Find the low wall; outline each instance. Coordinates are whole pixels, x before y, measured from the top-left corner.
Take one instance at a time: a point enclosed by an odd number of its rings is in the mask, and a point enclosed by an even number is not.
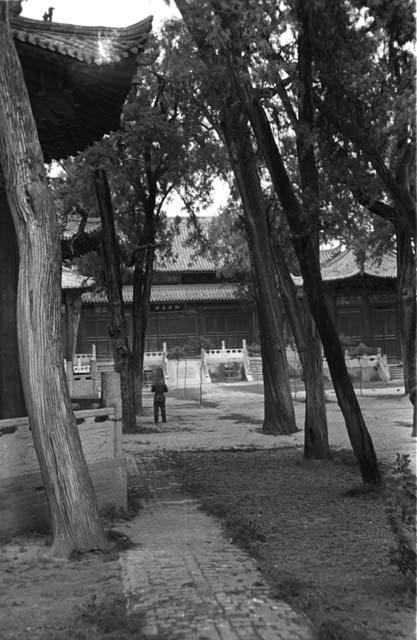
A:
[[[177,388],[197,386],[204,384],[210,383],[210,377],[206,373],[201,358],[195,357],[197,358],[188,357],[190,358],[182,358],[178,360],[174,359],[167,360],[167,374],[165,379],[168,388]]]
[[[9,536],[33,529],[42,530],[49,528],[49,516],[46,496],[29,426],[27,417],[0,421],[0,536]],[[120,420],[116,420],[113,407],[75,412],[83,450],[98,501],[99,507],[111,505],[127,509],[127,485],[126,462],[122,455],[122,433]]]
[[[352,358],[345,354],[345,360],[348,372],[352,380],[362,380],[363,382],[376,381],[390,381],[390,375],[386,357],[379,354],[369,356],[365,355],[358,358]],[[331,377],[326,359],[323,358],[323,372],[326,379],[331,380]]]
[[[212,349],[204,351],[204,358],[211,380],[215,382],[239,381],[244,380],[252,381],[253,379],[250,367],[250,363],[246,346],[246,341],[243,340],[242,348],[226,348],[224,340],[220,349]]]

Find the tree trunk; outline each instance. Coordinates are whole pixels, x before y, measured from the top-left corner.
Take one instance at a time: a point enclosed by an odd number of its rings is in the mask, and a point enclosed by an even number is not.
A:
[[[299,263],[310,308],[322,342],[339,405],[343,414],[351,443],[357,459],[364,482],[378,484],[381,480],[373,444],[367,429],[347,370],[343,353],[337,332],[326,304],[321,277],[319,261],[316,252],[308,217],[301,208],[295,195],[265,113],[255,97],[251,95],[250,88],[241,86],[242,94],[256,137],[260,149],[264,157],[275,188],[292,233],[292,239]]]
[[[302,0],[297,0],[296,9],[300,25],[297,47],[298,55],[298,119],[296,128],[297,154],[304,212],[308,215],[311,234],[317,260],[319,263],[319,230],[320,217],[319,182],[313,143],[314,137],[314,122],[312,96],[313,79],[312,74],[311,16],[312,6]],[[304,454],[306,458],[312,457],[315,448],[324,457],[328,457],[329,453],[321,346],[319,337],[306,300],[305,299],[303,312],[305,343],[306,347],[304,369],[306,389],[306,405]]]
[[[131,361],[132,357],[129,346],[126,320],[124,312],[124,303],[122,293],[122,282],[118,249],[114,221],[114,215],[108,182],[104,171],[100,169],[94,172],[94,182],[101,219],[103,241],[102,245],[105,271],[107,298],[111,319],[111,324],[108,329],[109,335],[112,341],[115,369],[120,375],[122,411],[122,424],[124,433],[133,433],[137,431],[136,422],[135,397]]]
[[[305,360],[303,366],[306,391],[306,403],[304,449],[304,458],[326,459],[330,457],[325,399],[324,380],[322,360],[322,351],[321,342],[315,324],[308,306],[307,301],[304,301]]]
[[[136,416],[143,416],[145,413],[143,406],[144,361],[147,320],[147,307],[150,307],[144,299],[138,295],[138,290],[142,292],[142,285],[137,283],[138,278],[142,280],[141,276],[137,273],[138,268],[135,264],[133,279],[133,332],[132,361],[134,384],[136,408]]]
[[[264,394],[265,412],[262,432],[268,434],[283,434],[292,433],[297,430],[289,383],[289,376],[283,332],[283,315],[281,311],[281,302],[276,284],[271,242],[264,200],[246,119],[242,113],[243,119],[235,114],[226,106],[222,128],[228,152],[245,213],[245,223],[253,270],[259,319],[264,380]]]
[[[416,260],[410,236],[403,231],[397,229],[397,294],[399,309],[401,350],[402,354],[405,390],[413,405],[413,436],[417,435],[416,414],[416,293]]]
[[[297,430],[289,383],[288,366],[283,335],[283,318],[280,312],[280,302],[276,282],[272,254],[271,240],[256,160],[251,144],[251,137],[246,116],[239,104],[239,95],[235,93],[228,98],[220,96],[224,115],[221,128],[245,214],[248,242],[250,249],[258,307],[264,375],[264,391],[265,413],[263,428],[263,433],[291,433]],[[211,46],[199,19],[198,9],[185,0],[177,0],[177,6],[198,47],[201,58],[209,65],[222,65],[223,61],[219,60],[217,54]],[[218,96],[218,87],[211,87]],[[235,110],[236,99],[239,107]]]
[[[16,307],[18,284],[19,265],[17,240],[12,216],[3,183],[2,172],[0,168],[0,290],[1,294],[0,317],[0,419],[21,417],[27,415],[19,365],[19,354],[16,317]]]
[[[299,299],[281,248],[276,246],[274,255],[281,295],[290,324],[303,370],[306,393],[306,402],[304,432],[304,458],[329,459],[329,447],[322,361],[321,344],[309,309],[306,300]]]
[[[149,303],[152,279],[152,271],[143,273],[143,265],[135,265],[133,280],[133,349],[132,347],[134,384],[136,401],[136,411],[137,415],[143,415],[144,413],[142,398],[144,358],[145,350],[145,341],[149,307]]]
[[[57,219],[53,200],[48,188],[42,153],[18,55],[7,23],[0,19],[0,157],[7,195],[17,235],[20,261],[17,305],[19,358],[26,405],[50,511],[53,537],[53,552],[58,555],[67,555],[74,550],[85,551],[104,548],[108,545],[99,519],[96,499],[82,450],[76,422],[72,409],[63,364],[61,308],[61,256]]]
[[[233,85],[233,106],[238,105],[240,99],[251,123],[260,150],[263,155],[277,194],[280,200],[292,233],[294,244],[300,264],[310,308],[324,347],[339,403],[343,413],[351,442],[358,459],[363,481],[378,484],[381,480],[373,444],[365,425],[347,370],[339,339],[326,305],[322,286],[319,261],[316,255],[314,243],[310,235],[313,231],[310,227],[311,222],[307,219],[299,205],[275,142],[269,123],[263,110],[253,93],[249,80],[242,77],[242,59],[236,66],[239,71],[239,78],[235,73],[235,69],[230,67],[230,60],[225,56],[222,62],[229,65],[229,80]],[[220,60],[198,19],[193,7],[185,0],[177,0],[177,5],[197,44],[201,58],[209,64],[220,65]],[[240,179],[239,153],[237,141],[233,141],[233,145],[228,145],[229,157],[240,188],[245,196],[245,180]],[[236,108],[233,120],[237,123],[243,119],[242,109]],[[242,178],[244,175],[244,167],[242,167]],[[238,47],[235,41],[235,52]],[[245,161],[245,156],[240,157]]]
[[[145,340],[150,304],[154,256],[155,230],[153,218],[153,208],[150,212],[146,212],[146,216],[143,243],[145,247],[141,252],[139,258],[135,264],[133,280],[133,344],[132,348],[134,384],[136,400],[136,411],[137,415],[144,415],[142,399],[144,358],[145,350]]]

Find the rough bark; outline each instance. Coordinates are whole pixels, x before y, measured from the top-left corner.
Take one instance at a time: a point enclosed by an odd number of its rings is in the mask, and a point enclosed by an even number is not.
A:
[[[133,366],[134,384],[136,400],[136,411],[137,415],[144,415],[142,400],[143,376],[146,332],[149,313],[154,257],[155,232],[154,213],[154,208],[151,202],[151,206],[145,211],[145,223],[143,237],[143,247],[138,255],[135,265],[133,279],[133,342],[132,346]]]
[[[146,332],[147,320],[147,306],[142,299],[143,279],[142,269],[139,265],[135,265],[133,276],[133,303],[132,307],[133,327],[132,361],[136,406],[136,415],[144,415],[142,392],[143,386],[143,376]]]
[[[345,360],[337,332],[326,304],[321,277],[319,261],[316,250],[312,228],[308,217],[299,204],[294,192],[266,116],[259,102],[252,94],[248,86],[241,85],[243,99],[260,149],[264,157],[276,191],[287,219],[292,235],[293,244],[298,258],[310,309],[322,342],[339,405],[343,414],[351,443],[357,459],[364,482],[378,484],[381,480],[374,447],[366,426],[346,367]]]
[[[307,302],[304,300],[304,312],[303,316],[306,351],[306,358],[303,366],[306,391],[306,403],[304,449],[304,458],[326,459],[330,457],[327,422],[321,342]]]
[[[326,459],[330,456],[329,449],[322,358],[321,343],[308,306],[302,295],[299,297],[281,249],[276,247],[274,255],[281,295],[290,324],[303,370],[306,393],[306,403],[304,429],[304,458]]]
[[[239,96],[228,83],[224,83],[228,93],[219,94],[219,86],[211,86],[214,96],[215,110],[220,102],[223,113],[221,128],[245,214],[245,218],[258,306],[264,376],[264,389],[265,415],[263,429],[263,433],[287,433],[296,431],[296,426],[289,384],[288,365],[286,358],[279,296],[277,291],[272,253],[271,240],[258,172],[255,155],[252,149],[251,138],[246,117],[240,106]],[[212,46],[194,5],[186,0],[177,0],[177,6],[196,43],[202,60],[210,67],[224,70],[225,60],[221,59]]]
[[[16,318],[16,307],[19,265],[17,240],[12,217],[3,184],[2,174],[0,168],[0,290],[1,294],[0,317],[0,419],[21,417],[27,415],[19,365],[19,355]]]
[[[383,185],[379,199],[374,200],[358,180],[352,188],[353,196],[374,214],[393,223],[397,238],[397,289],[400,324],[400,335],[404,372],[405,387],[414,408],[413,431],[417,429],[415,403],[416,369],[415,360],[416,322],[415,249],[416,227],[416,196],[415,185],[416,163],[415,124],[413,116],[415,104],[412,88],[415,74],[413,56],[408,56],[406,44],[401,56],[395,42],[394,22],[387,21],[384,27],[386,40],[389,44],[386,50],[388,66],[387,83],[400,100],[390,115],[394,125],[389,131],[381,130],[382,125],[378,117],[371,119],[367,116],[366,99],[358,96],[356,90],[350,91],[338,69],[334,69],[331,75],[322,77],[326,90],[326,100],[315,95],[315,104],[326,127],[330,124],[337,132],[337,137],[342,139],[354,149],[358,158],[366,159]],[[346,12],[344,18],[347,26],[349,18]],[[319,10],[327,11],[328,7],[322,6]],[[336,42],[343,30],[338,35],[335,30]],[[389,205],[386,201],[387,196],[392,201]],[[316,62],[320,67],[320,55]]]
[[[264,380],[264,402],[265,412],[262,433],[277,434],[291,433],[297,431],[289,383],[289,376],[283,332],[283,315],[281,309],[281,302],[276,284],[271,242],[266,211],[257,168],[246,119],[242,113],[234,113],[226,104],[222,126],[223,134],[245,213],[245,223],[253,270],[259,319]]]
[[[311,6],[300,0],[297,4],[297,12],[300,24],[297,47],[298,51],[298,120],[296,127],[297,156],[301,186],[301,195],[304,212],[308,217],[311,230],[311,237],[315,250],[316,258],[319,263],[319,235],[318,231],[320,218],[319,185],[313,139],[312,67],[311,22]],[[303,312],[306,353],[304,367],[307,397],[306,401],[306,416],[304,454],[306,458],[312,457],[316,448],[322,457],[328,457],[329,454],[321,347],[315,324],[311,316],[307,301],[305,299]]]
[[[50,511],[53,537],[53,551],[59,555],[67,555],[74,550],[84,551],[105,548],[107,544],[99,519],[96,499],[82,450],[76,422],[71,405],[63,364],[61,312],[61,258],[57,219],[52,196],[48,189],[43,158],[20,63],[8,24],[0,19],[0,158],[7,196],[17,235],[19,252],[19,276],[17,306],[19,358],[26,405]]]
[[[102,223],[102,244],[108,305],[111,318],[111,323],[108,330],[112,343],[115,369],[120,375],[121,398],[122,404],[122,427],[124,433],[133,433],[137,431],[136,422],[136,413],[132,360],[128,339],[127,326],[124,311],[124,303],[122,293],[122,281],[118,248],[114,220],[114,215],[108,182],[104,171],[100,169],[95,171],[94,176],[95,189]]]
[[[408,395],[413,406],[413,436],[417,435],[416,414],[416,301],[416,259],[410,236],[403,231],[397,229],[397,296],[399,308],[400,332],[400,338],[403,364],[405,391]]]

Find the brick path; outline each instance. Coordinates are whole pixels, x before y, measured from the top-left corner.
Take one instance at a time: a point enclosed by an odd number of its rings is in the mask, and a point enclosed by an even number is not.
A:
[[[252,559],[225,538],[217,521],[198,510],[197,502],[183,494],[169,472],[158,470],[158,457],[149,455],[128,457],[129,476],[150,498],[134,521],[118,528],[128,535],[137,546],[121,555],[122,573],[125,593],[130,609],[146,612],[146,632],[150,637],[158,638],[158,633],[167,632],[167,640],[291,640],[309,640],[314,637],[308,621],[294,612],[286,603],[269,598],[267,588]]]
[[[242,384],[226,390],[214,385],[206,395],[206,406],[200,407],[197,403],[167,398],[168,423],[155,432],[152,422],[149,396],[149,416],[141,421],[143,433],[124,437],[130,484],[136,484],[142,494],[149,497],[144,508],[132,522],[119,526],[138,546],[121,555],[121,564],[125,591],[131,610],[145,610],[149,639],[166,630],[166,640],[305,640],[314,638],[309,622],[294,612],[287,604],[268,598],[268,590],[252,559],[225,538],[217,521],[198,510],[196,501],[183,494],[171,473],[160,466],[158,456],[165,452],[177,450],[295,447],[302,447],[303,435],[301,431],[290,436],[271,437],[260,434],[263,405],[262,395],[250,393]],[[415,441],[410,438],[411,409],[406,400],[398,397],[391,400],[377,398],[361,400],[364,415],[379,457],[387,461],[394,459],[396,450],[414,455]],[[342,418],[335,402],[328,404],[329,435],[332,446],[349,447]],[[304,405],[296,402],[295,407],[298,426],[302,429]]]

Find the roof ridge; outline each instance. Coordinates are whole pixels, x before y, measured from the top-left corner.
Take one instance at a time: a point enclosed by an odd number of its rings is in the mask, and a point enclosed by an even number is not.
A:
[[[93,26],[37,20],[21,16],[17,16],[10,19],[10,25],[13,30],[25,30],[47,34],[60,34],[95,37],[100,33],[100,35],[125,36],[127,35],[133,38],[138,32],[142,33],[151,31],[152,26],[153,16],[151,15],[142,20],[125,27]]]

